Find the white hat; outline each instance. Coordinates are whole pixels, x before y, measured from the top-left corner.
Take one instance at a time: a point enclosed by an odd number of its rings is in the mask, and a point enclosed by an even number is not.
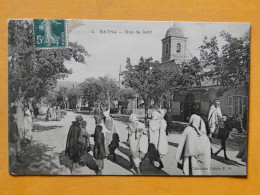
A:
[[[31,113],[29,109],[28,108],[25,112],[26,115],[31,116]]]
[[[135,114],[131,114],[129,118],[129,122],[131,122],[135,123],[139,121],[138,116]]]

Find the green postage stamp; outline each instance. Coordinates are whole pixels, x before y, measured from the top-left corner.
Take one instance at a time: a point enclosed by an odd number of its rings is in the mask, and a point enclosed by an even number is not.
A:
[[[44,19],[34,19],[34,40],[35,48],[65,48],[67,45],[66,26],[66,21],[64,20]]]

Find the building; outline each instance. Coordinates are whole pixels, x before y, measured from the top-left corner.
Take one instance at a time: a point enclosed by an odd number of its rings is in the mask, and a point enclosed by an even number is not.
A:
[[[211,81],[207,81],[202,84],[202,87],[197,88],[195,87],[187,91],[183,92],[179,95],[174,95],[172,98],[172,102],[162,102],[163,106],[167,107],[171,106],[172,113],[175,119],[180,120],[185,120],[191,113],[195,112],[201,115],[207,116],[210,107],[214,101],[219,86]],[[191,58],[187,47],[188,37],[185,37],[180,27],[174,26],[169,28],[166,33],[165,38],[162,39],[162,56],[161,61],[162,67],[173,67],[177,66],[180,62],[189,60]],[[241,86],[236,88],[232,88],[226,92],[219,99],[221,103],[222,114],[231,117],[233,116],[243,118],[247,112],[248,106],[248,86]]]
[[[210,80],[207,80],[202,83],[200,87],[193,87],[186,91],[181,92],[180,94],[171,96],[171,98],[166,94],[162,95],[162,99],[160,103],[159,102],[161,108],[170,107],[174,120],[185,121],[191,113],[196,113],[202,116],[207,117],[210,107],[213,103],[216,97],[216,94],[220,86],[216,83]],[[162,40],[162,48],[161,69],[168,69],[177,68],[181,62],[189,61],[191,59],[191,55],[188,49],[188,37],[185,36],[182,30],[178,26],[174,25],[168,29],[165,36]],[[236,88],[232,88],[225,92],[223,96],[219,97],[221,104],[221,108],[223,115],[230,117],[237,117],[242,118],[247,115],[248,103],[248,85],[244,86],[240,86]],[[126,109],[124,109],[128,114],[134,112],[140,116],[144,116],[144,109],[142,105],[142,101],[137,94],[136,99],[130,100]],[[152,110],[158,108],[158,103],[157,106],[151,106],[151,109],[148,110],[151,115]],[[204,64],[201,62],[201,66]]]
[[[178,27],[174,25],[174,26],[169,28],[166,33],[165,38],[162,39],[162,59],[161,57],[162,64],[164,63],[168,63],[174,61],[174,63],[182,62],[183,61],[188,59],[189,55],[188,56],[187,43],[187,37],[185,37],[181,29]]]

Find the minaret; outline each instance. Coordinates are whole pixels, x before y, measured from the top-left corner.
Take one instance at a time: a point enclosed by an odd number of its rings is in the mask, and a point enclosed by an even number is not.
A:
[[[177,27],[174,21],[174,25],[167,30],[166,35],[164,39],[162,39],[162,63],[174,60],[175,62],[178,61],[184,61],[186,56],[187,41],[187,37],[185,37],[181,29],[182,28]]]

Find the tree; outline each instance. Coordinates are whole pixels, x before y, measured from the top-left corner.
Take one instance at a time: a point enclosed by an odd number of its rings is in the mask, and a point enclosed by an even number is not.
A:
[[[68,92],[68,99],[71,109],[75,109],[77,108],[77,104],[79,99],[81,96],[80,89],[76,87],[75,88],[71,88]]]
[[[128,102],[130,99],[134,99],[135,97],[135,93],[133,89],[131,88],[121,88],[119,91],[118,98],[121,103],[125,109],[126,107],[127,109]]]
[[[203,80],[202,68],[199,61],[196,57],[194,57],[189,61],[183,62],[180,64],[170,63],[161,65],[160,78],[159,82],[160,84],[161,94],[163,94],[165,99],[170,104],[166,107],[172,107],[173,97],[179,95],[183,92],[188,90],[192,87],[200,87]],[[168,114],[171,119],[171,109],[170,109]]]
[[[81,46],[76,43],[68,42],[68,48],[47,50],[48,49],[41,49],[37,50],[34,48],[33,25],[31,21],[25,20],[10,20],[8,27],[8,60],[9,92],[9,102],[13,102],[19,98],[28,98],[33,97],[37,99],[47,95],[55,86],[58,79],[65,77],[72,72],[64,66],[64,61],[74,59],[76,62],[85,63],[85,57],[87,54],[86,50]]]
[[[80,84],[80,87],[81,93],[86,103],[87,102],[94,103],[92,102],[96,101],[100,100],[101,92],[101,88],[100,84],[96,78],[87,78],[84,82]]]
[[[119,89],[119,87],[115,79],[111,78],[107,76],[103,76],[105,77],[99,77],[98,79],[98,83],[101,88],[101,94],[100,99],[104,101],[107,99],[108,105],[108,110],[110,110],[111,104],[111,100],[117,96]]]
[[[69,89],[66,87],[61,87],[57,90],[59,91],[56,91],[56,101],[58,104],[59,105],[63,108],[66,108],[66,98],[68,98]]]
[[[151,100],[154,98],[158,97],[158,91],[160,91],[158,81],[160,80],[158,72],[160,71],[159,68],[159,62],[155,60],[154,62],[152,58],[145,59],[141,57],[138,64],[136,65],[132,65],[130,60],[131,59],[127,58],[126,71],[123,72],[124,81],[125,85],[131,87],[137,93],[141,96],[144,102],[145,112],[145,120],[147,119],[148,113],[148,108]]]
[[[89,78],[84,81],[80,86],[81,92],[83,95],[84,99],[91,102],[93,101],[97,101],[106,102],[107,100],[108,105],[108,109],[110,109],[111,100],[112,100],[118,96],[119,88],[116,80],[107,76],[102,76],[104,77],[99,77],[98,79],[94,78]]]
[[[206,78],[210,80],[219,86],[219,88],[216,94],[216,98],[218,98],[231,88],[236,87],[243,85],[248,84],[249,72],[249,31],[243,37],[237,38],[226,32],[222,31],[219,35],[224,39],[225,43],[222,47],[220,53],[219,50],[218,42],[215,36],[209,40],[206,36],[204,39],[203,44],[200,48],[200,52],[201,58],[205,63],[204,67],[206,70],[204,74]]]

